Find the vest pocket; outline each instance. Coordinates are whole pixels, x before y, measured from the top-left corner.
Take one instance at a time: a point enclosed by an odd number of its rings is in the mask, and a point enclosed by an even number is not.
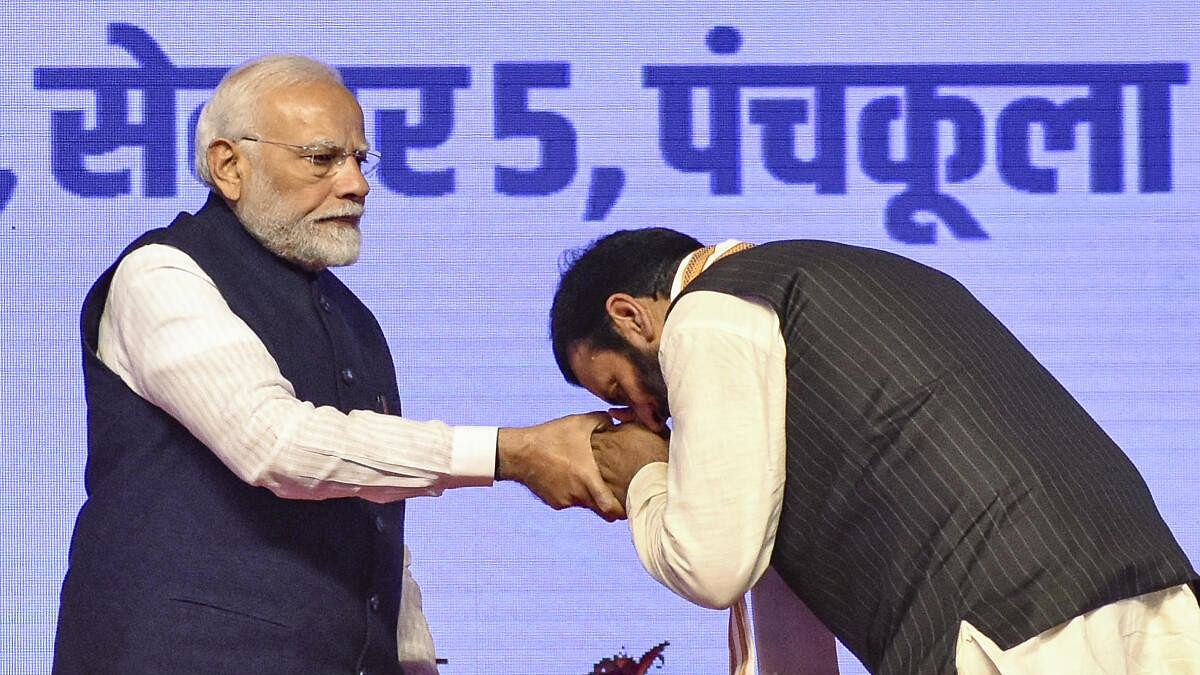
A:
[[[217,605],[210,601],[180,597],[172,597],[168,600],[177,610],[185,613],[200,621],[204,621],[206,617],[214,621],[231,621],[235,623],[252,623],[275,628],[284,631],[291,630],[290,626],[276,619],[268,617],[266,612],[259,610]]]

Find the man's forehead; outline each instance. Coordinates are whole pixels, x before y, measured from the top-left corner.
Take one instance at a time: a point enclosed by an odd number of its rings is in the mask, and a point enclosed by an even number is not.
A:
[[[301,125],[314,128],[313,141],[322,140],[322,134],[331,141],[336,142],[333,137],[350,127],[360,132],[363,127],[363,116],[361,108],[352,94],[343,86],[333,81],[303,83],[277,89],[264,97],[260,110],[265,124]]]
[[[579,342],[568,348],[568,362],[576,378],[586,387],[597,384],[596,380],[604,376],[606,371],[611,370],[620,356],[617,352],[611,349],[601,349],[585,342]]]
[[[567,349],[568,361],[574,364],[580,364],[595,358],[596,351],[592,345],[586,341],[580,340],[569,345]]]
[[[327,136],[311,136],[297,144],[304,146],[307,149],[318,151],[327,151],[336,152],[344,149],[344,142]],[[367,145],[365,140],[359,139],[351,144],[350,150],[356,150]]]

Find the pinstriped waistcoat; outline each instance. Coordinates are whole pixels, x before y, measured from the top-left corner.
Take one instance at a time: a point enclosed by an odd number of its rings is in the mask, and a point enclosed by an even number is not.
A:
[[[88,497],[77,519],[62,596],[55,653],[55,673],[353,673],[399,673],[395,630],[400,588],[403,503],[380,507],[358,499],[288,500],[243,482],[171,416],[136,395],[96,357],[97,331],[114,265],[96,283],[85,302],[82,319],[89,444],[85,478]],[[232,310],[257,333],[302,401],[348,410],[400,411],[392,360],[382,333],[368,309],[328,271],[312,274],[285,263],[258,244],[219,198],[213,197],[195,217],[183,214],[168,228],[151,231],[133,243],[125,252],[150,243],[164,243],[186,252],[211,277]]]
[[[1196,579],[1195,572],[1160,516],[1140,475],[1125,455],[1042,365],[962,285],[936,270],[890,253],[824,242],[798,241],[765,244],[716,262],[684,291],[715,291],[764,301],[778,314],[787,350],[787,472],[781,518],[772,563],[792,589],[873,673],[953,673],[953,645],[961,620],[968,620],[1006,649],[1072,617],[1111,602]]]

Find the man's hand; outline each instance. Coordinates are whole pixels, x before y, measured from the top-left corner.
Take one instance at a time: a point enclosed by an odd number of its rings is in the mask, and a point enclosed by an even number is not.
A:
[[[616,497],[624,505],[629,484],[640,469],[650,463],[668,461],[668,439],[637,423],[627,422],[618,426],[599,430],[591,436],[592,450],[601,475]]]
[[[577,506],[589,508],[609,522],[625,517],[623,502],[618,500],[602,479],[592,453],[590,439],[594,431],[610,428],[612,424],[608,414],[598,412],[568,416],[534,426],[521,428],[500,428],[497,441],[497,479],[520,481],[543,501],[555,509]]]

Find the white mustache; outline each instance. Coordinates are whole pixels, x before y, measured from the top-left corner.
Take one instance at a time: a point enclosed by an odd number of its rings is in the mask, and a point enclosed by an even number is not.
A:
[[[348,218],[346,217],[361,218],[365,213],[365,208],[360,205],[348,205],[344,207],[318,216],[313,220],[320,221],[339,218]]]

